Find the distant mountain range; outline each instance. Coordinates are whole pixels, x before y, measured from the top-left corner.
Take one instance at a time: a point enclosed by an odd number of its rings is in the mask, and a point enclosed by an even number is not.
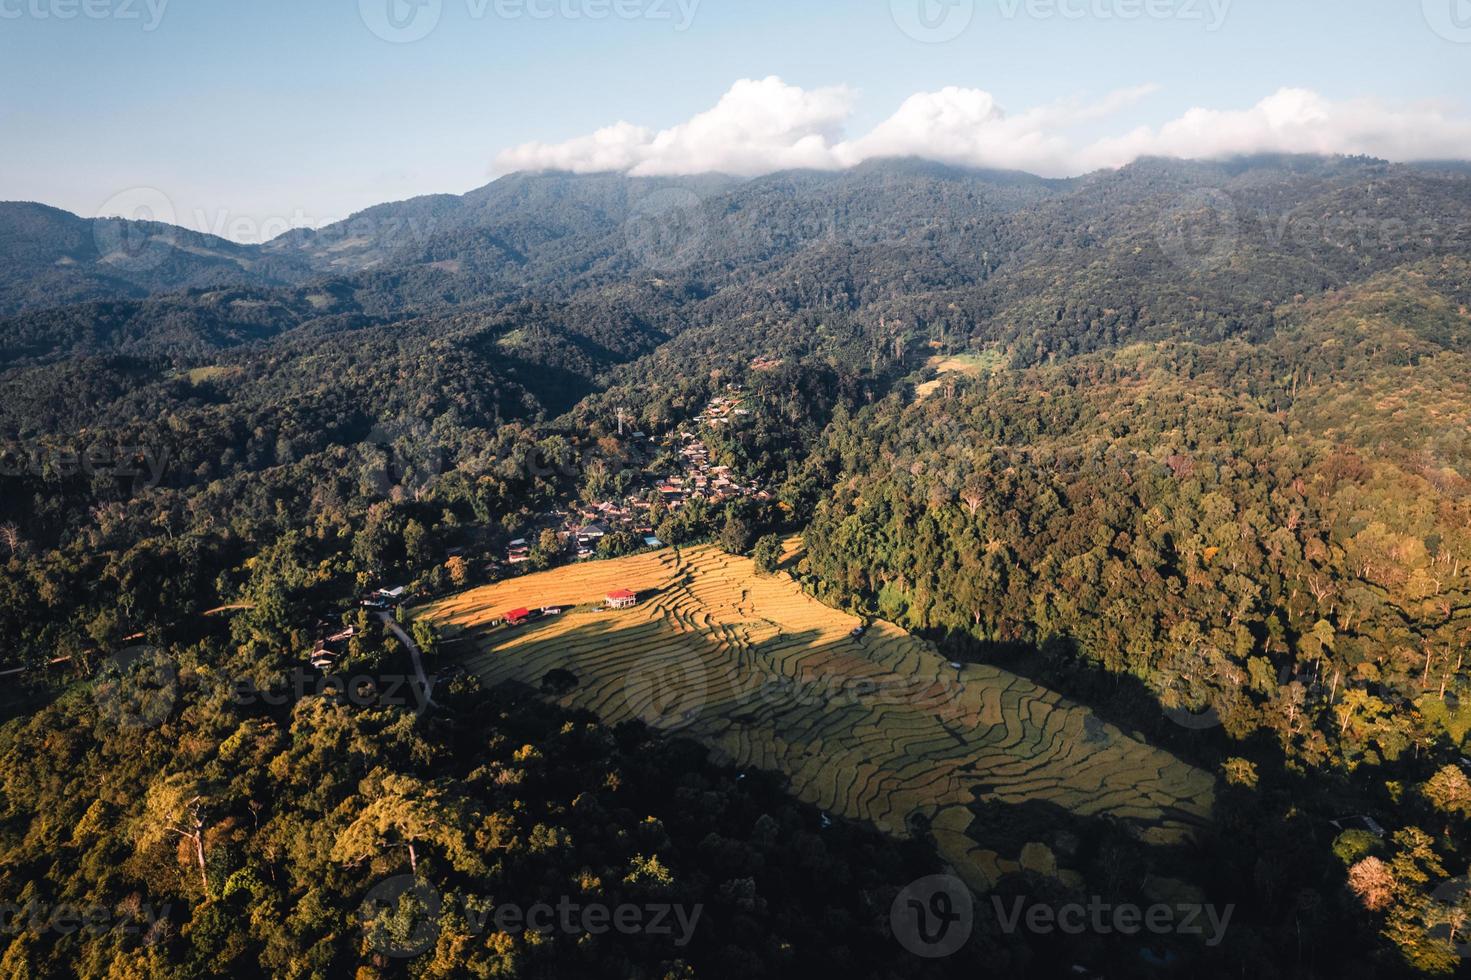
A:
[[[1215,163],[1150,160],[1076,179],[1048,180],[1022,173],[962,170],[914,160],[880,161],[839,173],[794,171],[748,181],[728,177],[634,178],[618,175],[516,174],[461,196],[437,195],[377,206],[322,229],[293,231],[254,247],[154,222],[83,218],[36,203],[0,203],[0,316],[24,314],[0,326],[0,351],[21,359],[160,346],[231,346],[344,315],[384,321],[504,302],[587,300],[631,291],[661,293],[645,318],[673,330],[688,302],[701,301],[714,316],[719,294],[736,286],[770,296],[801,283],[822,284],[824,304],[864,305],[885,294],[965,290],[977,316],[993,317],[1011,307],[1020,320],[1033,321],[1043,306],[1069,303],[1069,281],[1102,278],[1090,301],[1105,301],[1122,276],[1152,284],[1155,291],[1221,292],[1215,313],[1233,308],[1232,285],[1250,279],[1252,297],[1270,303],[1337,285],[1412,258],[1465,247],[1471,225],[1471,175],[1452,167],[1405,166],[1358,158],[1271,157]],[[106,304],[77,317],[48,312],[83,304]]]

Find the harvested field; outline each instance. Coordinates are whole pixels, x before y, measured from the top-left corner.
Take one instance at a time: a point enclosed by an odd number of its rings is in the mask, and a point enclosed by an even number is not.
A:
[[[944,377],[949,374],[957,374],[969,377],[976,377],[983,373],[1001,369],[1005,363],[1005,359],[999,351],[988,351],[976,354],[962,354],[948,357],[934,356],[929,359],[927,366],[935,369],[937,376],[935,380],[918,385],[915,392],[917,400],[923,400],[938,391],[945,385]]]
[[[999,855],[969,837],[972,801],[1047,804],[1078,817],[1113,816],[1132,826],[1142,840],[1158,844],[1179,843],[1208,818],[1213,796],[1212,777],[1102,721],[1094,713],[1012,673],[986,666],[949,667],[930,645],[887,623],[875,623],[861,639],[850,636],[858,621],[809,597],[787,576],[761,577],[751,561],[708,547],[646,554],[616,561],[586,563],[474,590],[414,611],[473,648],[463,662],[488,685],[514,681],[537,687],[552,669],[569,670],[579,682],[559,703],[594,711],[610,724],[633,718],[707,744],[721,762],[785,773],[795,794],[810,803],[893,834],[906,834],[914,819],[927,820],[943,855],[978,889],[1018,867],[1021,854]],[[559,607],[568,611],[517,628],[490,626],[513,608]],[[616,612],[601,609],[605,594],[619,588],[639,593],[637,608]]]

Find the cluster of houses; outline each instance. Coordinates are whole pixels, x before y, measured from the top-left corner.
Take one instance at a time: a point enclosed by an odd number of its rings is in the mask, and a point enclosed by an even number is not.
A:
[[[615,532],[626,532],[640,539],[645,547],[658,548],[664,546],[656,536],[651,515],[656,500],[661,500],[668,510],[676,511],[689,502],[698,499],[716,503],[743,498],[767,501],[771,495],[753,481],[741,480],[729,467],[712,464],[711,451],[695,429],[683,424],[662,443],[665,449],[673,450],[679,462],[677,471],[666,474],[622,500],[610,500],[540,515],[534,523],[534,530],[508,544],[503,563],[513,570],[531,563],[536,537],[544,530],[555,530],[564,554],[582,560],[594,557],[602,540]],[[693,422],[717,429],[751,413],[742,403],[741,389],[734,387],[712,400]],[[654,441],[640,431],[629,436],[637,443]]]
[[[738,418],[751,415],[750,410],[744,407],[740,395],[741,389],[732,386],[729,394],[712,399],[703,412],[695,417],[696,423],[707,424],[714,428],[730,424]]]
[[[310,662],[313,668],[324,671],[331,670],[343,655],[347,644],[358,632],[356,626],[349,626],[337,632],[319,639],[315,645],[310,658]]]
[[[580,560],[591,557],[603,539],[616,531],[626,531],[640,537],[647,548],[663,547],[655,536],[650,517],[652,506],[651,500],[630,498],[620,502],[608,501],[579,509],[572,517],[573,526],[565,533],[569,547],[575,546],[576,555]]]
[[[545,618],[561,615],[565,611],[560,607],[544,607],[534,612],[528,608],[519,608],[508,611],[501,619],[500,624],[507,628],[517,628]],[[639,601],[637,593],[630,590],[621,589],[607,593],[605,597],[604,608],[611,610],[625,610],[637,606]]]
[[[560,615],[564,611],[559,607],[542,607],[541,609],[533,611],[527,608],[517,608],[506,613],[502,619],[502,624],[509,627],[519,627],[539,619]]]
[[[712,465],[708,448],[704,442],[690,432],[679,433],[679,454],[682,464],[682,473],[669,475],[656,484],[655,490],[671,511],[677,510],[687,502],[696,499],[718,502],[741,498],[769,500],[771,496],[754,482],[740,480],[727,466]]]
[[[373,611],[389,611],[396,608],[404,603],[408,596],[407,587],[396,587],[377,590],[365,596],[360,600],[360,604],[363,608]]]
[[[318,624],[317,631],[320,635],[307,659],[313,668],[324,672],[333,670],[347,651],[347,645],[359,632],[356,626],[339,627],[323,622]],[[359,606],[372,612],[387,612],[396,609],[411,599],[408,588],[401,586],[374,590],[360,597]]]
[[[564,554],[574,554],[580,560],[592,557],[601,541],[616,530],[626,530],[640,537],[645,547],[658,548],[663,546],[648,523],[648,515],[651,505],[644,500],[625,505],[601,504],[599,510],[579,512],[568,527],[554,528]],[[530,563],[533,547],[527,539],[521,538],[508,543],[505,564],[513,568]]]
[[[770,495],[753,481],[743,481],[726,466],[713,465],[709,448],[699,435],[682,426],[676,430],[671,447],[676,448],[681,467],[681,473],[668,475],[657,484],[656,490],[671,510],[676,510],[689,500],[702,499],[718,502],[740,498],[770,500]],[[720,428],[750,414],[750,410],[744,407],[740,388],[732,386],[727,394],[713,399],[694,421],[712,428]]]

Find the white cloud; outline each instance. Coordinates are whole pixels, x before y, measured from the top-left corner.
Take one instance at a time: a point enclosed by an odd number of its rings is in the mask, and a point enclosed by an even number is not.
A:
[[[589,136],[581,137],[559,144],[529,143],[504,152],[497,158],[496,167],[507,172],[526,170],[565,170],[579,173],[629,170],[640,162],[642,153],[651,142],[652,132],[644,128],[621,121],[612,126],[601,129]]]
[[[1087,149],[1083,163],[1094,166],[1119,166],[1145,155],[1197,158],[1217,158],[1253,153],[1364,154],[1396,161],[1471,158],[1471,121],[1451,116],[1442,108],[1432,105],[1391,106],[1376,100],[1362,99],[1335,103],[1307,89],[1284,88],[1247,110],[1226,111],[1197,108],[1155,130],[1143,127],[1121,137],[1099,141]]]
[[[895,114],[862,138],[836,147],[837,156],[850,165],[875,157],[916,156],[959,165],[1024,170],[1048,176],[1062,176],[1074,171],[1076,152],[1063,131],[1070,126],[1112,115],[1155,90],[1150,86],[1114,93],[1099,103],[1055,103],[1009,116],[987,91],[950,87],[909,97]]]
[[[495,160],[499,171],[560,169],[576,172],[626,171],[641,176],[718,172],[749,176],[790,168],[834,168],[840,165],[831,151],[853,109],[853,92],[842,86],[805,91],[774,76],[761,80],[740,80],[713,107],[684,123],[657,133],[622,121],[597,133],[558,144],[530,143],[506,151]]]
[[[1126,164],[1147,154],[1202,159],[1262,152],[1367,154],[1392,160],[1471,159],[1471,122],[1435,105],[1392,106],[1373,100],[1333,102],[1307,89],[1283,89],[1246,110],[1193,109],[1158,128],[1141,127],[1120,136],[1081,143],[1069,130],[1110,118],[1156,91],[1154,85],[1122,90],[1093,102],[1077,100],[1052,103],[1009,115],[987,91],[952,87],[911,96],[888,118],[866,134],[846,140],[843,129],[853,113],[854,93],[844,85],[807,91],[775,77],[739,81],[712,108],[679,125],[657,132],[625,122],[559,144],[529,143],[499,154],[495,166],[501,172],[556,169],[577,172],[623,171],[636,175],[670,175],[713,172],[750,176],[791,168],[836,169],[878,157],[913,156],[959,165],[1024,170],[1048,176],[1067,176]]]
[[[752,175],[778,169],[834,166],[830,145],[842,133],[843,125],[852,112],[854,96],[850,89],[840,86],[808,91],[786,84],[774,76],[759,81],[739,80],[714,108],[698,115],[686,123],[657,134],[649,144],[646,158],[632,170],[637,175],[672,174],[718,171],[741,175]]]

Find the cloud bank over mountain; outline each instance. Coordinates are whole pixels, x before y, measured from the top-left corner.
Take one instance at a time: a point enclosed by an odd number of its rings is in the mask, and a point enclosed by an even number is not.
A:
[[[748,177],[790,168],[841,169],[878,157],[914,156],[954,165],[1022,170],[1059,178],[1127,164],[1145,155],[1207,159],[1257,153],[1363,154],[1395,161],[1471,159],[1471,120],[1435,103],[1395,105],[1372,99],[1333,101],[1309,89],[1283,88],[1245,109],[1194,108],[1159,127],[1139,127],[1118,136],[1087,140],[1076,137],[1076,128],[1106,120],[1158,90],[1153,84],[1117,91],[1095,101],[1069,100],[1009,113],[985,90],[954,87],[914,95],[868,133],[851,138],[846,131],[857,104],[857,93],[846,85],[807,90],[773,77],[740,80],[711,108],[682,123],[659,131],[624,121],[561,143],[532,142],[506,150],[494,160],[497,172],[560,170],[582,173],[614,171],[643,176],[720,172]]]

